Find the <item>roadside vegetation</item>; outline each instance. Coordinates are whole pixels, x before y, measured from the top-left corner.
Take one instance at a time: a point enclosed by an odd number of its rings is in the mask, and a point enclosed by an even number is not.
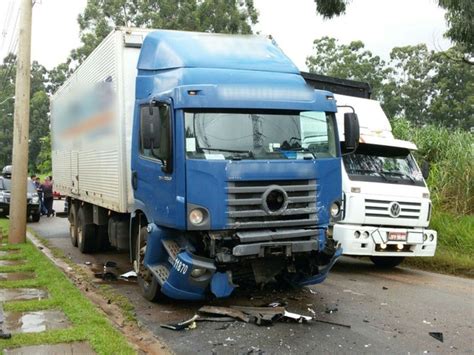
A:
[[[428,183],[433,203],[433,212],[430,227],[438,231],[438,245],[435,257],[431,258],[407,258],[405,264],[414,266],[429,270],[465,276],[474,277],[474,136],[469,132],[432,125],[426,125],[422,127],[416,127],[406,120],[402,119],[396,119],[392,121],[394,135],[398,138],[413,141],[417,146],[416,158],[419,163],[426,162],[430,164],[430,172]]]
[[[97,310],[93,304],[85,297],[81,293],[64,274],[55,267],[35,246],[28,242],[24,244],[0,246],[2,250],[20,249],[19,253],[2,259],[26,259],[26,264],[18,266],[0,266],[0,272],[7,272],[32,271],[37,276],[33,279],[18,281],[4,281],[0,282],[0,288],[13,288],[30,287],[45,289],[49,292],[49,298],[41,300],[7,302],[3,303],[4,312],[21,312],[53,309],[62,311],[73,325],[68,328],[37,333],[27,333],[15,334],[10,339],[0,340],[0,352],[8,348],[31,345],[44,344],[54,344],[68,342],[87,341],[98,354],[135,354],[134,350],[130,347],[123,336],[112,326],[107,318]],[[3,242],[7,240],[8,220],[0,218],[0,229],[4,238]]]

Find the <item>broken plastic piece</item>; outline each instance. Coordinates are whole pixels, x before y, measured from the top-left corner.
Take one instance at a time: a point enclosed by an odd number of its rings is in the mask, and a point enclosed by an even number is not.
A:
[[[429,335],[436,339],[437,340],[441,342],[444,342],[443,333],[441,332],[429,332]]]
[[[285,310],[283,316],[286,318],[294,320],[298,322],[307,322],[312,320],[312,317],[302,315],[290,312],[289,312]]]
[[[135,278],[137,277],[137,273],[136,272],[132,270],[132,271],[127,272],[119,276],[120,279],[124,279]]]
[[[164,328],[178,331],[186,329],[195,329],[196,325],[195,321],[200,317],[198,315],[194,315],[193,317],[187,320],[174,324],[161,324],[160,327]]]

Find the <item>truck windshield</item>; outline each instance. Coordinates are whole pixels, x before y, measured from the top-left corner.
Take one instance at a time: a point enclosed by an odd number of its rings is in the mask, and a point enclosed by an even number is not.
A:
[[[424,182],[422,174],[409,150],[403,148],[364,144],[360,144],[355,153],[343,156],[343,160],[346,171],[351,180],[368,181],[424,186]]]
[[[226,159],[238,160],[267,159],[315,159],[333,157],[337,156],[334,123],[334,114],[322,112],[308,111],[303,112],[259,111],[249,112],[223,111],[193,111],[185,113],[185,130],[186,150],[188,158],[195,159],[221,160]]]

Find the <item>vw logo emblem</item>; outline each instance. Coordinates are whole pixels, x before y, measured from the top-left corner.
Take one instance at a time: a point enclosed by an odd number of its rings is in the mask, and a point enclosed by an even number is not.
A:
[[[389,211],[390,215],[394,218],[396,218],[400,215],[401,209],[401,208],[398,202],[392,202],[389,206]]]
[[[262,195],[262,207],[265,212],[269,215],[279,215],[284,213],[287,208],[288,204],[288,198],[287,194],[285,190],[279,186],[275,185],[271,185]]]

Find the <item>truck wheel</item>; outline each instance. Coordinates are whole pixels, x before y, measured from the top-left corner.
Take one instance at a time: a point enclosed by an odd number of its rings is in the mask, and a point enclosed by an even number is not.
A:
[[[108,234],[108,226],[106,225],[101,225],[97,227],[98,246],[98,250],[101,251],[105,251],[109,249],[110,247],[109,239]]]
[[[397,266],[403,262],[404,258],[405,257],[387,257],[375,256],[371,256],[370,259],[376,266],[380,268],[387,269],[393,268]]]
[[[78,213],[77,224],[77,242],[79,249],[82,253],[89,253],[93,252],[97,250],[98,238],[96,235],[97,230],[97,226],[95,224],[87,223],[85,221],[84,211],[81,207]]]
[[[144,259],[146,251],[148,232],[146,227],[142,227],[139,231],[138,235],[136,239],[136,253],[134,265],[135,265],[137,274],[137,280],[142,292],[143,296],[148,300],[153,302],[157,301],[161,298],[163,298],[163,294],[161,292],[161,288],[157,280],[144,264]]]
[[[32,222],[36,223],[39,222],[41,214],[40,216],[40,213],[36,213],[38,214],[33,214],[32,217]]]
[[[77,224],[78,226],[77,210],[76,206],[72,203],[69,208],[69,224],[70,222],[69,230],[71,242],[73,246],[77,247],[78,245],[78,237]]]

